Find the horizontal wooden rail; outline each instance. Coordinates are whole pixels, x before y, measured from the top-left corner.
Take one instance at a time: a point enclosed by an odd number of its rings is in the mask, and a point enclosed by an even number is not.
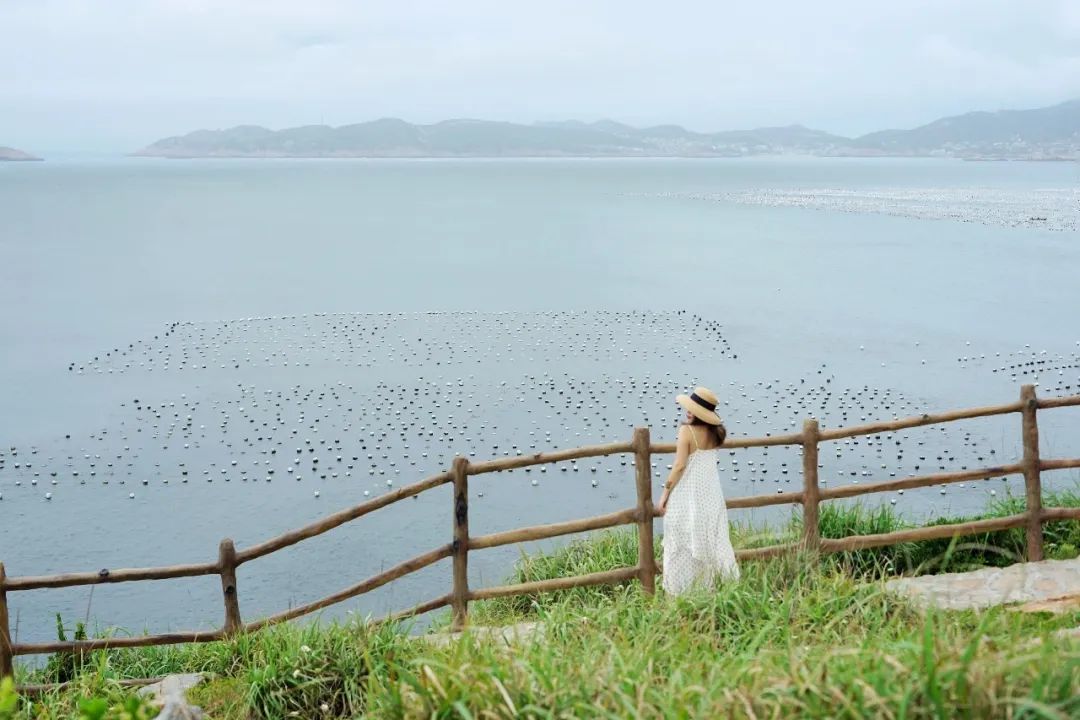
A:
[[[872,423],[856,426],[821,431],[819,440],[828,441],[850,437],[890,432],[933,424],[945,423],[959,420],[993,416],[1019,412],[1022,408],[1022,404],[1018,402],[1001,405],[953,411],[935,414],[928,414],[890,421]]]
[[[803,490],[794,492],[783,492],[767,495],[755,495],[735,497],[725,501],[726,508],[730,510],[755,508],[788,504],[802,504],[804,496]],[[661,517],[659,511],[655,509],[654,516]]]
[[[1040,460],[1040,470],[1055,470],[1080,468],[1080,459],[1072,458],[1074,459],[1058,459]]]
[[[1080,395],[1063,397],[1040,399],[1037,401],[1039,409],[1047,409],[1065,407],[1080,406]]]
[[[280,535],[271,539],[237,552],[237,565],[241,564],[322,534],[376,510],[402,500],[419,494],[427,490],[451,482],[451,473],[441,473],[403,487],[374,499],[328,516],[306,526]]]
[[[468,475],[474,475],[511,470],[532,466],[593,457],[600,457],[629,452],[633,450],[632,443],[620,442],[615,443],[596,445],[529,455],[494,459],[470,464],[468,471]]]
[[[728,438],[721,447],[727,449],[762,447],[785,445],[794,445],[803,443],[801,433],[753,438]],[[670,454],[676,451],[676,443],[653,443],[650,449],[652,453]]]
[[[737,560],[757,560],[772,557],[796,550],[802,546],[798,543],[789,543],[785,544],[780,544],[758,548],[744,549],[735,551]]]
[[[725,505],[730,509],[739,509],[763,507],[776,505],[789,504],[800,504],[803,500],[803,491],[797,491],[795,492],[783,492],[767,495],[763,495],[743,496],[731,499]]]
[[[638,568],[634,566],[576,576],[549,579],[496,587],[474,590],[469,593],[469,600],[482,600],[514,595],[523,595],[603,584],[613,584],[634,578],[638,573]]]
[[[848,537],[840,539],[821,539],[821,548],[822,552],[842,552],[902,543],[935,539],[992,532],[1023,526],[1028,522],[1027,512],[1003,517],[947,525],[929,526],[880,534]]]
[[[301,617],[373,590],[393,580],[417,571],[451,555],[453,550],[449,544],[401,563],[385,571],[321,599],[279,613],[245,625],[244,632],[255,632],[267,626],[277,624]]]
[[[39,643],[18,643],[11,646],[14,655],[28,655],[58,652],[77,652],[107,649],[116,649],[178,644],[213,642],[224,639],[224,633],[219,630],[201,632],[195,631],[170,633],[145,636],[100,638],[78,641]]]
[[[448,606],[451,604],[451,594],[445,595],[416,605],[411,608],[393,613],[375,622],[380,623],[395,622]]]
[[[638,516],[636,507],[591,518],[529,527],[485,535],[469,537],[469,550],[489,548],[521,542],[540,540],[563,535],[611,527],[635,522]]]
[[[939,485],[1011,475],[1023,472],[1023,464],[1017,463],[1008,465],[936,474],[865,484],[852,484],[820,490],[820,498],[824,500],[844,498],[869,494]]]
[[[210,575],[218,573],[218,563],[195,564],[145,568],[103,570],[96,572],[63,574],[47,576],[29,576],[9,578],[4,582],[4,590],[15,591],[45,588],[55,588],[149,580],[157,580]]]
[[[1080,520],[1080,508],[1074,508],[1055,507],[1051,508],[1044,508],[1041,514],[1042,521],[1075,520]]]
[[[19,686],[18,691],[20,695],[31,697],[63,689],[72,684],[71,682],[61,682],[59,683],[29,684]],[[126,687],[130,688],[141,687],[159,682],[164,678],[157,677],[155,678],[138,678],[118,680],[111,680],[108,682],[115,683],[122,687]]]

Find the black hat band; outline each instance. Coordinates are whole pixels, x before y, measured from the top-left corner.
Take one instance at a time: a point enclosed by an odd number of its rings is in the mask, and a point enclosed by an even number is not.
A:
[[[708,402],[700,397],[695,393],[691,393],[689,397],[697,404],[702,407],[711,412],[714,412],[716,408],[716,404]]]

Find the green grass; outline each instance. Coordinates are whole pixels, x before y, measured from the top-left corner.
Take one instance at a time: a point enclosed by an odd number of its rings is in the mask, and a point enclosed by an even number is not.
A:
[[[388,627],[373,631],[360,624],[285,626],[225,643],[97,654],[77,680],[79,692],[59,693],[24,711],[21,717],[68,717],[78,694],[103,693],[112,698],[124,695],[111,684],[117,676],[211,670],[219,678],[193,694],[220,718],[355,717],[550,717],[1063,718],[1080,716],[1080,644],[1053,637],[1052,630],[1080,624],[1080,616],[1031,616],[1002,610],[920,615],[905,603],[885,594],[878,582],[867,583],[798,555],[745,566],[743,580],[678,598],[646,597],[635,582],[594,596],[562,594],[531,610],[544,621],[546,635],[514,648],[469,636],[440,649]],[[582,562],[580,547],[572,562]]]
[[[969,536],[959,539],[930,540],[828,555],[821,559],[826,566],[863,579],[963,571],[986,566],[1002,567],[1024,559],[1025,533],[1023,527],[1009,530]],[[584,574],[637,564],[637,535],[632,531],[603,533],[569,544],[552,554],[522,555],[508,582],[517,583]],[[892,507],[832,502],[821,505],[819,523],[822,538],[840,538],[856,535],[883,534],[917,526],[903,519]],[[536,597],[510,597],[474,604],[473,616],[483,624],[498,625],[536,614],[541,609],[568,598],[585,605],[618,592],[615,586],[598,586],[561,591]],[[738,548],[753,548],[797,541],[802,533],[801,513],[797,513],[780,529],[732,525],[732,543]],[[1074,559],[1080,544],[1080,521],[1061,521],[1044,525],[1044,549],[1048,559]],[[947,524],[1016,514],[1024,511],[1024,499],[1006,496],[991,503],[984,514],[976,517],[940,517],[928,524]],[[1080,507],[1080,489],[1046,494],[1043,503],[1048,507]],[[662,539],[655,545],[658,565],[662,555]],[[450,624],[446,613],[437,621],[440,626]]]
[[[74,687],[22,705],[17,718],[70,718],[82,697],[99,696],[117,708],[131,692],[118,687],[117,679],[197,671],[214,673],[215,679],[191,695],[217,718],[450,718],[539,717],[1080,718],[1080,643],[1053,635],[1055,630],[1080,625],[1080,612],[1058,616],[1015,613],[999,608],[987,611],[920,614],[905,602],[884,593],[879,577],[900,572],[936,572],[977,563],[1003,563],[1023,545],[1021,531],[991,534],[957,543],[938,541],[862,551],[819,559],[798,554],[744,565],[742,580],[677,598],[644,596],[637,582],[472,603],[472,624],[505,624],[527,619],[543,621],[544,636],[513,647],[470,635],[436,648],[406,633],[407,626],[371,628],[360,623],[288,625],[225,642],[92,653],[76,672]],[[636,532],[624,530],[598,534],[545,555],[523,556],[509,581],[520,582],[600,571],[637,562]],[[905,526],[893,511],[826,503],[821,517],[824,536],[886,532]],[[741,546],[768,544],[798,534],[797,519],[773,535],[736,526],[733,536]],[[1048,525],[1047,550],[1077,543],[1080,522]],[[989,510],[994,514],[1013,514],[1016,500],[1006,498]],[[1047,504],[1080,505],[1080,493],[1047,499]],[[996,542],[1006,553],[986,550]]]
[[[837,554],[830,557],[831,562],[840,563],[848,571],[861,576],[905,575],[963,571],[986,566],[1001,567],[1023,560],[1025,553],[1025,528],[1014,529],[967,536],[958,540],[948,539],[929,540]],[[822,538],[839,538],[847,536],[886,533],[916,526],[904,520],[889,506],[868,507],[863,505],[826,503],[821,508],[820,526]],[[1069,559],[1077,557],[1077,549],[1080,545],[1080,521],[1062,521],[1044,524],[1044,552],[1048,559]],[[952,524],[966,521],[1008,516],[1025,512],[1024,498],[1007,496],[993,501],[984,513],[977,516],[935,518],[928,525]],[[1044,507],[1080,507],[1080,489],[1044,493]],[[797,528],[801,525],[796,518],[791,524]]]

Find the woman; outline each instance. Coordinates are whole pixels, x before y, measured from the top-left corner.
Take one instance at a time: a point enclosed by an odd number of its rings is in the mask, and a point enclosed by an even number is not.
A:
[[[668,594],[679,595],[695,584],[711,586],[717,575],[732,580],[739,578],[739,570],[730,540],[726,507],[716,466],[718,451],[726,436],[726,431],[716,411],[717,397],[706,388],[697,387],[691,395],[680,395],[675,399],[686,411],[686,422],[679,429],[675,459],[658,505],[659,511],[664,517],[663,587]]]

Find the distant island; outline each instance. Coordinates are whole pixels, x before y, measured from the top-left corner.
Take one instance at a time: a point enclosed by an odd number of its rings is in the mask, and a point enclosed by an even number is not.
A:
[[[1080,99],[1040,109],[969,113],[941,119],[911,130],[883,130],[851,139],[798,125],[709,133],[692,132],[674,124],[637,128],[609,120],[594,122],[569,121],[526,124],[464,119],[419,126],[393,118],[337,127],[313,125],[275,131],[251,124],[224,130],[203,130],[160,140],[133,154],[138,156],[172,158],[403,158],[532,157],[735,157],[759,155],[803,155],[851,157],[950,157],[974,160],[1080,160]]]
[[[8,147],[0,146],[0,162],[7,161],[41,161],[42,158],[31,155],[23,151]]]

